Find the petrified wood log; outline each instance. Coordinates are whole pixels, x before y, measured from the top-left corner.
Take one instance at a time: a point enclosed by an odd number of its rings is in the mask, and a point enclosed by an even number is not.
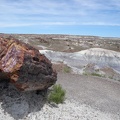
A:
[[[2,38],[1,36],[0,41],[0,80],[8,80],[8,79],[19,89],[25,91],[38,90],[42,90],[46,89],[55,83],[57,79],[57,75],[56,72],[53,71],[51,62],[42,54],[40,54],[38,50],[34,48],[29,45],[15,39],[11,37],[7,38]]]

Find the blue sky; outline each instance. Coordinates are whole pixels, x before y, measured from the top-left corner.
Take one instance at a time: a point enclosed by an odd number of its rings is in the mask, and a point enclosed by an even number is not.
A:
[[[0,0],[0,33],[21,33],[48,34],[68,34],[87,35],[107,36],[110,37],[120,37],[120,0]]]

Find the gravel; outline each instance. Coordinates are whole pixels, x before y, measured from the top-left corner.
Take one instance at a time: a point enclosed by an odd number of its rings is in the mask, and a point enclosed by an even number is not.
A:
[[[1,87],[0,94],[0,120],[52,120],[119,120],[120,118],[119,114],[120,112],[115,112],[120,108],[119,103],[120,105],[119,97],[120,97],[118,93],[119,93],[120,84],[115,82],[104,80],[106,79],[94,78],[94,77],[89,79],[85,76],[74,75],[68,74],[58,74],[58,82],[56,83],[62,84],[62,85],[65,89],[67,93],[66,99],[64,103],[62,104],[57,105],[52,103],[52,104],[47,103],[46,99],[42,96],[41,95],[37,95],[35,91],[31,92],[20,92],[14,88],[11,84],[7,87]],[[109,110],[104,108],[104,106],[102,110],[100,106],[104,105],[104,102],[106,102],[106,107],[108,106],[112,108]],[[99,98],[97,98],[97,94],[99,94]],[[94,85],[98,84],[96,87]],[[102,88],[104,89],[100,90],[98,90]],[[90,95],[94,95],[92,96],[90,98]],[[94,86],[94,90],[92,89]],[[91,80],[91,82],[88,81]],[[114,86],[114,91],[113,89]],[[108,91],[111,90],[113,91]],[[114,99],[112,98],[115,97]],[[100,99],[99,101],[97,100]]]

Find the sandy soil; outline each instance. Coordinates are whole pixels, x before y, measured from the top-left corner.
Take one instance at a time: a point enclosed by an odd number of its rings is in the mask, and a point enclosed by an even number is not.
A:
[[[7,88],[5,84],[6,83],[1,83],[0,90],[0,120],[52,120],[119,120],[120,118],[120,109],[119,111],[120,105],[120,93],[119,95],[120,87],[120,83],[96,77],[92,77],[84,76],[59,73],[58,75],[58,79],[57,83],[62,85],[64,89],[65,89],[67,93],[65,102],[63,104],[59,104],[58,106],[54,104],[49,104],[47,103],[45,98],[40,95],[37,95],[35,91],[33,92],[20,92],[14,88],[15,87],[10,84]]]
[[[94,108],[98,108],[102,111],[105,112],[109,112],[114,114],[118,113],[119,115],[120,111],[120,93],[119,95],[120,87],[120,82],[107,79],[98,77],[88,76],[79,75],[65,74],[60,73],[59,75],[58,73],[58,83],[59,83],[66,89],[67,93],[67,98],[72,99],[73,99],[80,102],[81,104],[85,104],[89,105]]]

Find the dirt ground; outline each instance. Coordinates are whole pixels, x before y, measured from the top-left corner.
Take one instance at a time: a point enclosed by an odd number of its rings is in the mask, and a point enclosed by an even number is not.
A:
[[[95,77],[86,76],[80,75],[75,75],[62,73],[58,73],[58,79],[57,84],[61,84],[64,90],[65,88],[66,92],[66,98],[64,103],[62,104],[57,105],[53,104],[48,104],[46,100],[43,96],[39,95],[37,95],[35,91],[31,92],[21,92],[15,89],[11,84],[7,87],[6,87],[1,82],[0,97],[0,120],[53,120],[120,120],[120,93],[119,95],[120,87],[120,83],[106,79]]]
[[[58,76],[58,82],[56,82],[60,84],[64,87],[67,92],[67,97],[71,99],[74,99],[78,101],[83,104],[84,103],[93,107],[99,109],[104,112],[107,112],[115,114],[120,114],[120,93],[119,95],[120,87],[120,82],[110,80],[110,79],[101,78],[92,76],[88,76],[78,75],[69,74],[59,73]]]

